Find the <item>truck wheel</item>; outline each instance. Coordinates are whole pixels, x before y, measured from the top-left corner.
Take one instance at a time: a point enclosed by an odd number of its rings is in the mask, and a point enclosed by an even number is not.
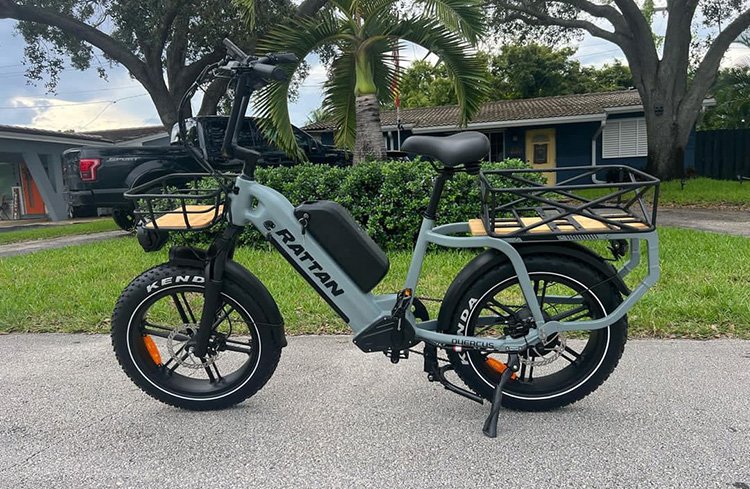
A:
[[[131,231],[135,228],[136,222],[136,218],[133,209],[129,208],[115,208],[112,215],[115,223],[122,229],[126,231]]]

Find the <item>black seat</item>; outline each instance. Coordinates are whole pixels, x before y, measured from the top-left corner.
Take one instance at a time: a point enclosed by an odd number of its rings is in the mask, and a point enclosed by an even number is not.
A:
[[[489,153],[490,145],[489,139],[482,133],[474,131],[468,131],[445,137],[424,136],[418,135],[407,138],[401,146],[401,151],[432,157],[442,162],[445,166],[454,167],[459,165],[477,162]]]

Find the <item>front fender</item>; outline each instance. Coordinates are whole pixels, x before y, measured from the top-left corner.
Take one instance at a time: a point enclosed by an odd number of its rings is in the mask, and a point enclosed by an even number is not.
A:
[[[268,290],[260,280],[242,265],[231,260],[226,263],[225,274],[226,279],[231,280],[239,284],[251,294],[268,316],[269,324],[258,324],[258,326],[271,328],[274,340],[279,347],[287,346],[284,327],[284,321],[277,304]],[[204,270],[206,263],[206,251],[201,249],[183,246],[178,246],[170,249],[169,256],[169,264],[184,266]]]

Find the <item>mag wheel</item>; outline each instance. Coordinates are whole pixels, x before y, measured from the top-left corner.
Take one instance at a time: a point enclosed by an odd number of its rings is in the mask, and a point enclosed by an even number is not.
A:
[[[623,351],[627,335],[627,320],[623,319],[605,328],[593,331],[577,331],[554,334],[542,343],[531,345],[521,356],[521,367],[503,390],[503,405],[511,409],[528,410],[547,410],[567,405],[583,398],[601,385],[615,368]],[[601,318],[614,309],[622,301],[616,286],[587,262],[551,255],[526,256],[525,262],[540,304],[547,320],[571,322]],[[476,277],[453,312],[451,333],[479,337],[503,337],[512,328],[523,328],[521,319],[530,314],[523,299],[515,272],[510,264],[504,264]],[[476,351],[460,352],[449,352],[449,357],[459,377],[472,389],[485,398],[490,399],[508,360],[506,355]]]
[[[278,363],[281,351],[267,327],[267,316],[246,290],[231,281],[226,283],[215,319],[207,356],[196,358],[185,344],[197,331],[203,304],[203,270],[162,265],[146,272],[132,282],[121,295],[113,315],[112,342],[118,360],[127,375],[145,392],[158,400],[178,407],[200,410],[224,408],[240,402],[256,393],[270,378]]]

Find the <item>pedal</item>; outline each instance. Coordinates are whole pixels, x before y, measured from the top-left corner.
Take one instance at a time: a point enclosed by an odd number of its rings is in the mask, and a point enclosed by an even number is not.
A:
[[[496,438],[497,434],[497,426],[502,397],[502,389],[513,374],[519,370],[520,366],[520,360],[518,354],[510,354],[509,361],[507,367],[503,372],[500,380],[494,391],[491,410],[484,424],[483,432],[487,437]]]
[[[383,352],[386,356],[390,358],[391,363],[396,364],[402,359],[409,359],[409,350],[399,350],[389,349]]]

